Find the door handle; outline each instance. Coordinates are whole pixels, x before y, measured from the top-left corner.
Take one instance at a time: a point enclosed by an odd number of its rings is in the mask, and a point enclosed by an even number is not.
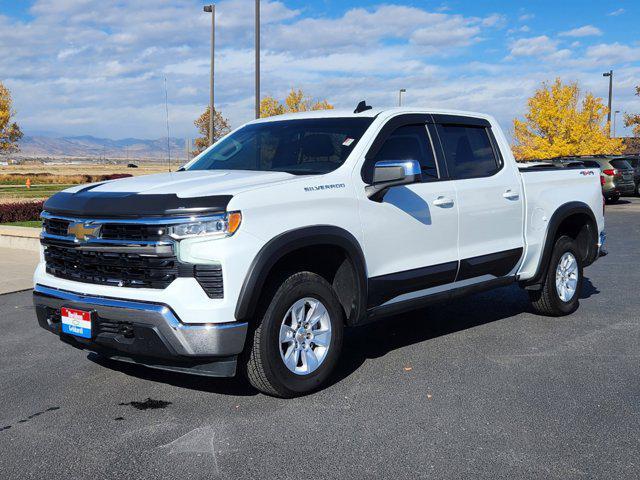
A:
[[[519,197],[519,193],[510,189],[503,193],[503,197],[506,199],[511,200],[518,200],[520,196]]]
[[[440,196],[435,200],[434,199],[433,205],[438,207],[445,208],[449,208],[454,206],[454,201],[448,197]]]

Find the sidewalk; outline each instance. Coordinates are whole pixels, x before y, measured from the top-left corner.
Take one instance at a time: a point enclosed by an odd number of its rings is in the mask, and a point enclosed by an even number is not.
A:
[[[0,279],[0,294],[4,294],[33,288],[32,277],[38,261],[38,252],[28,250],[24,250],[9,248],[0,248],[0,272],[2,272]]]

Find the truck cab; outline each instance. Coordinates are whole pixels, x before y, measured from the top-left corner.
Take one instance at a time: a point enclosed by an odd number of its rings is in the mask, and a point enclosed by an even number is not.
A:
[[[325,111],[280,116],[251,122],[230,133],[177,172],[75,187],[55,195],[44,204],[41,261],[35,273],[34,303],[40,325],[67,343],[113,359],[168,370],[208,376],[231,376],[242,372],[255,387],[270,395],[288,397],[305,394],[323,386],[339,359],[344,329],[435,302],[454,301],[461,296],[516,283],[529,291],[533,308],[541,314],[559,316],[573,313],[578,308],[583,269],[605,253],[604,219],[598,170],[583,168],[541,168],[517,166],[502,130],[492,116],[477,113],[411,108],[376,110],[360,106],[355,112]]]

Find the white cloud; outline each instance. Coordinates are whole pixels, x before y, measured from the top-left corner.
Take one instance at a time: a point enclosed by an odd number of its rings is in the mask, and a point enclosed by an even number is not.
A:
[[[608,16],[618,16],[623,14],[627,11],[623,8],[619,8],[609,13],[608,12]]]
[[[536,16],[533,14],[523,14],[519,16],[519,20],[523,22],[526,21],[533,19]]]
[[[304,9],[292,8],[282,1],[262,0],[263,38],[262,67],[263,93],[284,96],[291,87],[302,88],[315,97],[328,99],[339,108],[352,108],[361,98],[381,107],[395,105],[398,88],[409,88],[408,100],[415,105],[448,107],[492,112],[503,122],[508,122],[524,107],[527,97],[541,81],[560,77],[592,80],[594,64],[637,61],[638,48],[629,44],[602,44],[589,47],[580,58],[553,38],[528,34],[528,26],[517,22],[512,33],[502,29],[506,21],[500,13],[477,17],[394,4],[349,9],[343,14],[311,15]],[[164,80],[167,76],[172,133],[178,136],[194,135],[193,122],[208,102],[209,48],[210,19],[193,0],[160,1],[151,9],[143,0],[110,2],[94,0],[36,0],[30,11],[32,18],[22,21],[0,16],[0,45],[11,48],[0,48],[0,76],[12,90],[19,119],[25,130],[56,130],[65,134],[90,134],[115,137],[128,136],[159,137],[164,135]],[[221,0],[217,5],[216,99],[219,107],[235,126],[253,117],[253,0]],[[613,64],[619,82],[632,82],[640,76],[638,69]],[[503,62],[506,48],[518,62]],[[518,31],[531,38],[510,39]],[[592,88],[607,88],[595,80]]]
[[[600,44],[592,46],[587,49],[586,56],[588,60],[597,61],[606,61],[610,64],[620,62],[633,62],[640,61],[640,47],[631,47],[617,42],[610,44]]]
[[[569,37],[575,37],[600,36],[603,34],[601,30],[591,25],[586,25],[581,27],[562,32],[558,35]]]
[[[518,39],[511,44],[510,53],[512,57],[535,56],[540,56],[553,53],[556,51],[558,42],[545,35],[535,37]]]

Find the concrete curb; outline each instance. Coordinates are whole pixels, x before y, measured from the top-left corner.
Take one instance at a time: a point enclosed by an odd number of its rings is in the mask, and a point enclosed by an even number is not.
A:
[[[34,251],[39,251],[40,245],[40,241],[39,239],[41,230],[38,228],[11,226],[0,226],[0,247]]]

